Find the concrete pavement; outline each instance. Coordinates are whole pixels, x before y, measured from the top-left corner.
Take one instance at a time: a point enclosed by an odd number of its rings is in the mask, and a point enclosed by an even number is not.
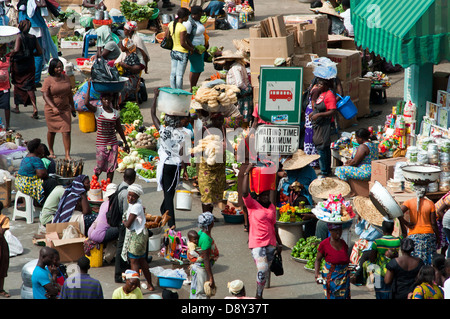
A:
[[[212,232],[221,255],[213,270],[218,289],[215,298],[221,299],[228,295],[227,282],[237,279],[244,281],[248,295],[253,296],[256,290],[256,268],[247,245],[247,236],[242,224],[225,224],[217,207],[213,212],[219,219]],[[270,299],[323,299],[323,289],[315,283],[313,274],[305,270],[304,265],[290,259],[290,249],[284,249],[283,256],[285,274],[279,277],[271,276],[271,287],[264,291],[264,297]],[[5,289],[11,293],[11,299],[20,299],[21,269],[28,261],[38,258],[39,247],[32,244],[32,238],[38,228],[38,220],[33,224],[27,224],[23,218],[11,222],[11,231],[24,245],[24,254],[10,258],[10,267],[5,283]],[[145,124],[149,125],[151,121],[149,109],[152,101],[152,92],[154,87],[169,86],[170,62],[169,52],[160,48],[158,44],[147,44],[150,56],[149,74],[144,75],[150,99],[141,105]],[[46,127],[43,112],[43,98],[38,90],[38,107],[40,116],[39,120],[31,119],[32,109],[21,106],[21,114],[11,114],[11,126],[23,135],[26,140],[39,137],[46,143]],[[78,128],[78,117],[72,120],[72,155],[84,158],[85,162],[84,173],[91,176],[95,163],[95,133],[84,134]],[[264,18],[278,14],[310,14],[308,3],[303,3],[293,0],[285,0],[277,1],[261,0],[256,3],[256,21],[248,22],[249,27]],[[383,114],[378,117],[359,121],[358,126],[363,126],[383,124],[385,115],[390,113],[390,107],[403,96],[403,73],[392,75],[393,85],[388,91],[388,105],[374,106],[374,110],[382,110]],[[100,280],[103,287],[105,298],[111,298],[112,292],[121,285],[115,283],[113,277],[114,265],[105,265],[100,268],[92,268],[89,272],[91,276]],[[211,44],[234,50],[232,40],[248,37],[248,28],[244,29],[223,31],[219,30],[210,32]],[[158,214],[163,193],[156,191],[156,184],[137,180],[144,188],[143,202],[149,214]],[[185,235],[189,229],[197,229],[196,218],[201,211],[200,200],[196,198],[191,212],[176,211],[178,229]],[[374,293],[365,288],[352,286],[352,299],[374,299]],[[72,62],[81,55],[81,49],[65,49],[62,56]],[[150,267],[172,267],[169,263],[153,253],[154,257]],[[55,145],[56,156],[63,157],[63,151],[61,135],[57,134]],[[205,79],[215,72],[211,64],[206,64],[205,70],[200,79]],[[188,286],[184,286],[178,292],[181,298],[188,298]],[[122,182],[122,174],[116,173],[113,182],[118,183]],[[11,207],[4,212],[12,218],[13,207]],[[188,69],[185,74],[185,87],[188,87]],[[77,74],[77,80],[82,81],[84,76]],[[151,293],[144,290],[144,296],[148,297]],[[155,293],[160,294],[162,289],[158,288]],[[152,281],[156,287],[156,278]],[[358,127],[351,127],[349,131]]]

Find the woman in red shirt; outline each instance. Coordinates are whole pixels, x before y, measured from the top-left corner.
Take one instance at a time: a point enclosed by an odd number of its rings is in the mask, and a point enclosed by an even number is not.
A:
[[[252,162],[247,168],[244,174],[243,185],[242,187],[243,191],[242,195],[244,203],[248,211],[248,221],[250,225],[248,243],[257,268],[257,287],[256,298],[261,299],[271,264],[276,253],[281,255],[282,247],[282,243],[278,234],[278,230],[276,226],[276,207],[270,202],[270,187],[265,188],[258,194],[256,200],[249,194],[249,174],[255,165]]]
[[[318,79],[317,88],[313,93],[312,100],[313,111],[309,116],[313,129],[313,135],[312,139],[317,151],[320,156],[319,161],[321,175],[326,176],[331,176],[331,151],[330,147],[331,143],[331,124],[333,123],[337,108],[336,103],[336,98],[332,90],[332,83],[330,80]]]
[[[350,272],[348,267],[350,261],[348,251],[349,251],[348,246],[345,241],[341,238],[342,234],[342,224],[336,224],[328,223],[328,228],[331,235],[319,244],[315,265],[315,277],[318,284],[323,284],[325,295],[327,299],[350,299]],[[322,275],[320,275],[320,266],[323,258],[325,259],[325,263],[322,269]]]

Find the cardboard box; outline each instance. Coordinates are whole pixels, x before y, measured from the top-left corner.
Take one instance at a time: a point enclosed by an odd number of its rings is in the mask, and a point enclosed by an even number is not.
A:
[[[242,22],[242,21],[240,18],[240,13],[227,13],[227,20],[229,24],[230,24],[232,29],[239,29],[244,28],[246,27],[246,23]]]
[[[304,24],[304,29],[310,30],[314,30],[314,42],[324,41],[328,41],[328,19],[326,15],[287,15],[289,16],[284,16],[284,20],[286,24]]]
[[[347,37],[340,35],[329,35],[328,38],[328,48],[337,48],[349,50],[355,50],[357,49],[353,38]]]
[[[3,184],[0,184],[0,200],[5,208],[6,208],[10,207],[11,203],[11,199],[12,183],[11,179],[7,179]]]
[[[272,36],[280,37],[284,37],[287,36],[286,26],[284,21],[283,16],[279,15],[270,18],[273,22],[275,33],[276,34]]]
[[[314,38],[314,31],[312,30],[297,30],[297,42],[300,47],[311,46],[312,46]]]
[[[316,54],[320,57],[326,57],[328,53],[327,45],[327,41],[321,41],[317,42],[313,42],[312,45],[312,52]]]
[[[352,101],[358,99],[359,99],[359,78],[355,78],[347,81],[341,81],[345,97],[346,96],[350,96],[350,97]],[[370,96],[370,91],[369,93],[369,98]]]
[[[381,185],[386,186],[388,180],[394,177],[395,166],[397,162],[405,162],[407,158],[403,157],[398,157],[396,158],[391,158],[372,161],[371,166],[372,164],[371,173],[371,182],[378,181]]]
[[[279,57],[286,59],[294,54],[294,38],[293,34],[289,34],[289,35],[285,37],[265,38],[250,38],[250,55],[255,58],[272,57],[275,59]]]
[[[362,69],[360,52],[355,50],[333,49],[328,49],[328,58],[333,61],[337,63],[338,75],[341,81],[346,81],[352,79],[357,78],[361,76]]]
[[[215,25],[216,19],[214,18],[209,17],[207,21],[203,24],[206,30],[215,30]]]
[[[249,38],[260,38],[262,35],[261,31],[261,27],[258,25],[257,25],[249,28]]]
[[[358,78],[359,84],[359,92],[358,97],[359,101],[358,106],[358,117],[362,117],[367,115],[370,114],[370,98],[371,84],[371,80],[367,78]]]
[[[67,223],[50,223],[46,225],[46,245],[50,247],[54,248],[60,253],[60,262],[75,262],[81,257],[85,255],[84,252],[83,243],[87,238],[83,236],[81,234],[79,238],[67,239],[61,239],[63,232],[69,225],[73,225],[75,228],[79,229],[78,222],[69,222]]]

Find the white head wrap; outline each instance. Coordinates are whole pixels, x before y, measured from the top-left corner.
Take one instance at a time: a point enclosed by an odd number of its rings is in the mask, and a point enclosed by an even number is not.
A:
[[[244,283],[240,280],[235,280],[231,282],[228,282],[227,286],[231,294],[237,294],[243,289],[244,285]]]
[[[132,270],[126,270],[125,273],[125,279],[131,279],[136,278],[134,279],[139,279],[139,275],[136,271]]]
[[[128,188],[128,192],[132,192],[138,195],[139,197],[143,195],[143,190],[141,185],[135,183],[131,185]]]
[[[214,215],[210,212],[205,212],[198,216],[198,227],[201,228],[207,228],[213,223],[214,219]]]

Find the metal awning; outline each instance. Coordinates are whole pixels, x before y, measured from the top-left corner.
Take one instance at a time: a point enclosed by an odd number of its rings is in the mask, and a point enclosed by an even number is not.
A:
[[[427,63],[438,64],[444,61],[450,61],[450,1],[444,0],[351,0],[351,17],[354,30],[356,44],[384,58],[394,64],[398,64],[405,68],[414,64],[419,66]]]

